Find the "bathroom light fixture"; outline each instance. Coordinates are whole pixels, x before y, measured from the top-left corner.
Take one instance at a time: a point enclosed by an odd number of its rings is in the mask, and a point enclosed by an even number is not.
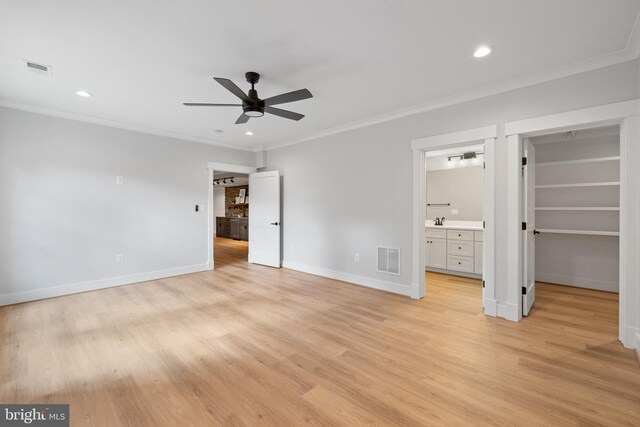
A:
[[[485,57],[486,56],[492,53],[493,49],[493,47],[485,45],[481,45],[476,49],[474,53],[474,57],[479,58]]]
[[[90,92],[82,90],[79,90],[75,92],[78,96],[85,97],[90,97],[94,96]]]

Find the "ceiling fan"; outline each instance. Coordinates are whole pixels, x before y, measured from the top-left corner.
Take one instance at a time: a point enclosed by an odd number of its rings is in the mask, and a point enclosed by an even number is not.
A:
[[[241,124],[245,123],[252,117],[259,117],[263,116],[265,112],[285,118],[298,121],[304,117],[304,115],[290,111],[272,107],[275,105],[297,101],[314,97],[308,89],[302,89],[271,97],[263,100],[258,98],[258,94],[254,87],[259,81],[260,75],[255,72],[247,72],[245,75],[247,82],[251,83],[251,88],[246,95],[238,86],[228,79],[217,77],[213,77],[217,82],[240,99],[242,104],[197,103],[182,103],[186,106],[242,106],[243,112],[236,121],[235,124]]]

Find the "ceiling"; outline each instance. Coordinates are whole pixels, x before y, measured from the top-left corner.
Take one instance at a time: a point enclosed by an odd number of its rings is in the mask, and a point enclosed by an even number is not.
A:
[[[131,128],[246,149],[297,141],[367,120],[518,79],[567,66],[626,57],[640,5],[638,0],[452,0],[284,1],[136,0],[52,1],[4,0],[0,8],[0,95],[3,105],[61,112]],[[241,108],[187,108],[181,102],[237,103],[237,99],[211,79],[215,76],[230,78],[246,91],[249,87],[243,76],[247,70],[263,74],[257,88],[261,98],[307,87],[315,98],[278,106],[308,115],[300,123],[269,115],[235,126]],[[53,66],[52,78],[26,71],[24,59]],[[475,60],[471,53],[482,42],[495,46],[494,54]],[[81,98],[74,94],[79,88],[95,94],[92,98]]]

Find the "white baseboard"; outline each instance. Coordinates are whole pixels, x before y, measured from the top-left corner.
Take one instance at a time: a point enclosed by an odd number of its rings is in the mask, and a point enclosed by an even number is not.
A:
[[[564,285],[611,292],[618,292],[619,286],[618,282],[613,282],[596,280],[585,278],[552,274],[542,274],[536,273],[536,281],[544,282],[553,284]]]
[[[636,357],[637,355],[639,362],[640,360],[640,333],[639,333],[637,334],[636,335],[636,341],[635,345]]]
[[[515,322],[519,322],[521,318],[520,313],[518,313],[518,305],[516,304],[511,303],[507,302],[506,304],[505,302],[505,307],[504,318],[511,321]]]
[[[195,265],[175,268],[135,274],[84,282],[32,290],[0,295],[0,306],[26,302],[95,290],[159,279],[198,272],[206,271],[208,267],[206,263]]]
[[[315,275],[342,281],[358,285],[416,298],[417,292],[412,285],[406,285],[394,283],[357,275],[327,269],[289,261],[283,261],[283,267],[290,269]]]
[[[484,309],[484,314],[488,316],[497,317],[498,315],[498,305],[496,300],[494,299],[484,299],[483,303]]]
[[[465,277],[475,279],[482,279],[482,274],[470,273],[452,270],[446,269],[435,268],[429,267],[425,267],[425,271],[434,272],[438,273],[451,275]]]

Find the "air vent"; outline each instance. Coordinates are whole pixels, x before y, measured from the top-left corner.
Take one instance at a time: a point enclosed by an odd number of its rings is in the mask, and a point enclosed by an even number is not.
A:
[[[47,65],[40,64],[32,61],[25,60],[26,68],[30,71],[38,74],[51,76],[52,67]]]
[[[398,248],[377,247],[377,271],[382,272],[399,275],[400,273],[399,269],[400,265],[400,249]]]

